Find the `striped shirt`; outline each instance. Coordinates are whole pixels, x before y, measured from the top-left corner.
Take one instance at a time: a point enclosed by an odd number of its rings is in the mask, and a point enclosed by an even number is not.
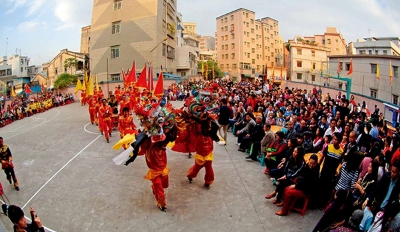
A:
[[[340,177],[337,184],[335,188],[337,190],[354,190],[354,185],[357,181],[358,177],[358,170],[347,170],[346,167],[347,163],[344,163],[341,168],[340,173]]]

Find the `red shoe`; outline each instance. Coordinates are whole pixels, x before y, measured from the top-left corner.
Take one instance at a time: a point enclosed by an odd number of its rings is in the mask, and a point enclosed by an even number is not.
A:
[[[276,196],[276,193],[274,192],[265,196],[265,199],[270,199]]]
[[[265,176],[266,175],[269,175],[269,169],[267,167],[264,171]]]
[[[281,210],[279,212],[278,210],[275,214],[279,216],[286,216],[289,214],[287,213],[286,213]]]

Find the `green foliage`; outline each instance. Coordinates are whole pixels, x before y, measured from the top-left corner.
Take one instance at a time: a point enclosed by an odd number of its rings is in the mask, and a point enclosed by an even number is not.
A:
[[[60,75],[59,75],[54,83],[54,88],[57,89],[61,89],[69,86],[76,83],[77,81],[77,77],[75,75],[67,74],[69,73],[64,73]]]
[[[72,75],[72,67],[76,67],[78,63],[78,60],[75,58],[69,58],[65,60],[64,63],[64,67],[66,68],[70,68],[71,73]]]
[[[202,70],[202,62],[204,67],[204,73],[206,70],[206,63],[208,66],[208,72],[207,77],[208,80],[212,80],[213,77],[212,70],[214,66],[214,77],[217,78],[221,78],[224,76],[224,72],[222,72],[218,66],[218,63],[214,61],[210,60],[206,61],[198,61],[198,69],[201,74]],[[206,76],[205,72],[204,75],[205,76]]]

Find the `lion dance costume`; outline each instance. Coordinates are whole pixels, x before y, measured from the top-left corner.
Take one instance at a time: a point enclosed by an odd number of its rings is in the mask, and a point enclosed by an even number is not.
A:
[[[166,148],[168,144],[176,139],[177,133],[177,129],[175,125],[175,113],[174,113],[171,105],[166,105],[164,100],[160,103],[156,103],[145,105],[136,105],[134,108],[135,113],[139,119],[144,129],[140,133],[136,135],[135,141],[131,145],[133,149],[132,153],[124,165],[127,165],[134,161],[138,155],[145,155],[146,163],[149,169],[148,172],[144,178],[150,180],[152,183],[152,188],[158,207],[161,211],[167,211],[166,204],[167,206],[164,190],[164,188],[168,188],[169,184],[168,176],[169,170],[167,163]]]
[[[178,137],[172,149],[173,151],[185,153],[196,153],[194,157],[195,161],[194,165],[188,171],[187,176],[189,183],[192,183],[193,179],[197,177],[199,171],[203,168],[205,168],[204,187],[209,189],[214,180],[214,174],[212,164],[214,158],[213,149],[213,141],[217,142],[220,140],[217,134],[219,127],[215,120],[217,115],[213,113],[214,109],[213,107],[212,92],[211,90],[204,90],[199,93],[194,89],[192,92],[193,97],[189,98],[185,103],[185,107],[180,110],[177,117]]]

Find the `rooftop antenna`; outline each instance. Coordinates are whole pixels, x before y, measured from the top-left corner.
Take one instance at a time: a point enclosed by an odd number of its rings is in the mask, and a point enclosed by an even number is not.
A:
[[[8,54],[7,55],[8,51],[8,38],[7,36],[6,45],[6,58]]]

